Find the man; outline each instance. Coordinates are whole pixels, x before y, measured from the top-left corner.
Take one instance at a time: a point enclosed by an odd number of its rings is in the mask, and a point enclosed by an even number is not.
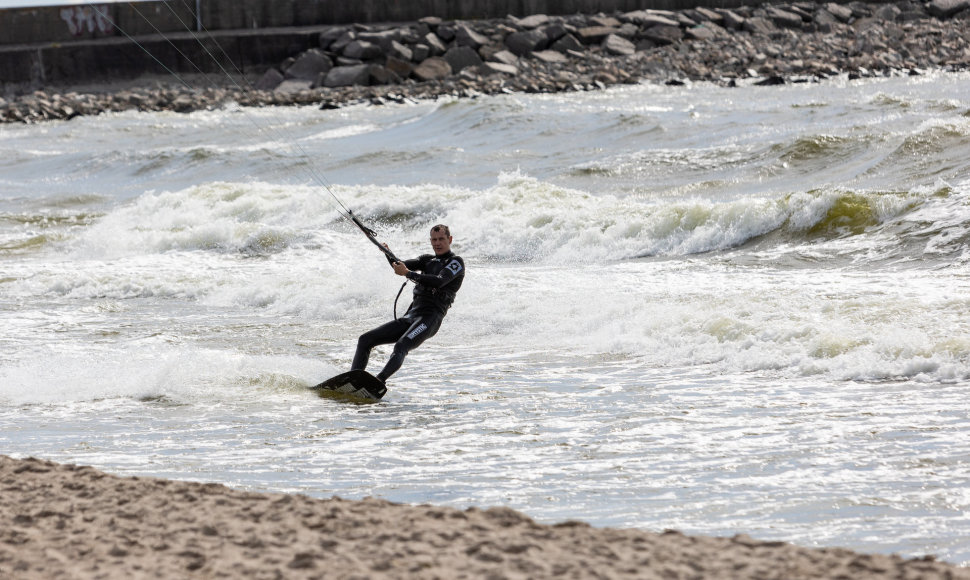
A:
[[[425,254],[415,259],[390,263],[397,275],[403,276],[416,283],[411,304],[403,316],[376,328],[360,336],[351,369],[362,370],[367,366],[370,352],[377,345],[394,343],[393,354],[384,367],[375,377],[384,382],[401,367],[407,354],[426,340],[436,334],[462,283],[465,272],[463,259],[451,252],[452,238],[448,226],[439,224],[431,227],[430,240],[434,255]]]

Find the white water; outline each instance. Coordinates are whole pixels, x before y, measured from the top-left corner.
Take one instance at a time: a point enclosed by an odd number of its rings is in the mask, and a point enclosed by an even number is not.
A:
[[[910,555],[933,554],[954,563],[969,564],[970,451],[967,215],[970,181],[970,77],[952,75],[773,88],[635,87],[585,94],[505,97],[382,108],[225,110],[192,114],[118,114],[43,125],[0,127],[0,452],[94,465],[112,472],[222,482],[244,488],[464,506],[508,505],[547,522],[575,518],[605,525],[723,535],[745,532],[760,538]],[[357,334],[389,318],[398,281],[377,251],[338,215],[317,174],[402,256],[426,252],[429,225],[448,222],[469,270],[464,286],[439,335],[411,355],[379,405],[354,406],[318,399],[306,387],[348,367]]]

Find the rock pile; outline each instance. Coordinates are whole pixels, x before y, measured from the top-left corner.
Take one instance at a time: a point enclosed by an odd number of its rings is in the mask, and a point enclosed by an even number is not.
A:
[[[679,11],[643,10],[609,15],[535,16],[495,20],[448,22],[433,17],[399,26],[343,26],[327,28],[319,34],[319,46],[279,63],[250,86],[221,89],[138,88],[109,94],[51,94],[41,91],[6,102],[0,98],[0,121],[29,122],[132,109],[188,111],[216,107],[230,99],[246,106],[318,104],[325,108],[364,101],[376,104],[449,95],[461,97],[507,92],[547,92],[591,90],[621,83],[708,81],[728,85],[744,82],[767,84],[814,81],[835,75],[915,74],[928,69],[956,71],[970,69],[970,0],[899,0],[891,4],[802,2],[730,9],[700,7]]]

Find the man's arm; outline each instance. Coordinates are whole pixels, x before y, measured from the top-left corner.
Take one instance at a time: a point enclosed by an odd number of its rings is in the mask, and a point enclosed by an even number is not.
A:
[[[421,257],[415,259],[405,260],[402,263],[409,269],[415,269],[421,267]],[[395,263],[390,256],[386,255],[385,256],[389,264],[397,270]],[[384,248],[390,250],[387,244],[383,244]],[[403,273],[398,275],[404,275]]]
[[[424,256],[414,259],[406,260],[399,262],[393,262],[389,261],[396,274],[402,276],[407,276],[407,274],[413,270],[422,268],[424,262],[423,261]]]
[[[417,283],[434,288],[441,288],[449,283],[464,272],[463,262],[460,257],[455,256],[450,258],[441,272],[436,275],[431,275],[410,271],[398,274],[401,275],[406,275],[407,278]],[[395,267],[396,273],[399,269]]]

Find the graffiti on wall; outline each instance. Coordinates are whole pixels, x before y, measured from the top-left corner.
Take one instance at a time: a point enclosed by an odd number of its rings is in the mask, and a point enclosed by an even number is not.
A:
[[[75,36],[80,36],[86,32],[91,33],[99,32],[102,33],[109,33],[113,31],[113,24],[106,14],[108,9],[107,5],[92,5],[68,7],[62,9],[60,12],[61,19],[66,22],[71,34]]]

